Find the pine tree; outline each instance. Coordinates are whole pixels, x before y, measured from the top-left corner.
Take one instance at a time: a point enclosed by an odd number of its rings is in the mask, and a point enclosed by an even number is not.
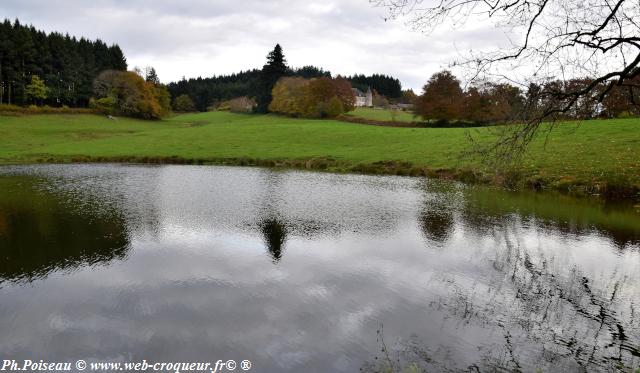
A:
[[[33,102],[33,97],[27,95],[27,86],[31,84],[32,75],[38,75],[50,89],[50,93],[45,101],[49,104],[59,105],[63,104],[79,106],[86,106],[91,98],[93,80],[101,71],[110,69],[119,70],[126,70],[126,60],[117,44],[109,47],[99,40],[91,41],[83,38],[79,39],[58,33],[47,33],[22,24],[17,20],[13,22],[5,20],[0,25],[0,103],[9,103],[21,105]]]
[[[259,92],[256,99],[257,103],[256,111],[262,113],[268,112],[268,107],[272,99],[272,91],[276,83],[281,77],[289,75],[290,71],[286,64],[286,62],[282,48],[278,43],[273,50],[267,55],[267,64],[264,65],[260,75],[260,83]]]
[[[145,80],[156,85],[160,85],[160,81],[155,69],[156,68],[150,67],[146,67],[145,70]]]

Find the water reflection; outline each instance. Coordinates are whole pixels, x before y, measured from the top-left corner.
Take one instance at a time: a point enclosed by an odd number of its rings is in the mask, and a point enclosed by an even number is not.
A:
[[[433,186],[426,183],[423,186],[425,195],[422,209],[418,219],[425,238],[442,244],[451,236],[454,231],[455,227],[454,213],[456,212],[456,203],[455,198],[460,197],[450,186],[434,184]]]
[[[439,209],[432,206],[426,206],[420,217],[420,222],[422,230],[427,238],[440,242],[445,242],[454,230],[454,221],[452,213],[448,211]]]
[[[34,190],[28,180],[20,178],[16,180],[3,180],[0,184],[2,191],[0,198],[0,252],[2,256],[0,263],[0,285],[3,281],[28,282],[46,277],[49,273],[57,271],[67,271],[83,266],[89,266],[114,260],[121,260],[126,257],[129,245],[124,219],[115,213],[98,216],[92,215],[92,210],[75,210],[63,204],[58,195],[39,190]]]
[[[212,350],[222,359],[251,359],[258,371],[382,371],[390,361],[399,370],[411,365],[431,371],[549,371],[604,371],[639,365],[640,327],[637,304],[640,297],[640,216],[627,206],[600,205],[561,197],[506,193],[411,178],[339,175],[222,167],[143,167],[100,165],[0,167],[0,277],[0,335],[0,354],[18,358],[33,358],[34,352],[46,359],[197,361],[211,359]],[[382,323],[391,360],[381,354],[377,331]]]
[[[586,201],[555,194],[544,194],[529,192],[502,192],[498,193],[487,188],[468,188],[464,196],[467,207],[464,213],[469,226],[481,230],[492,228],[496,219],[504,221],[510,219],[516,218],[530,225],[545,229],[550,232],[554,232],[572,236],[582,236],[596,233],[611,240],[619,250],[632,249],[640,244],[640,226],[638,222],[640,211],[633,207],[633,202],[621,203],[598,201]]]
[[[269,252],[274,262],[277,263],[282,257],[283,246],[286,240],[287,230],[286,226],[275,219],[269,219],[262,222],[260,226],[266,244]]]

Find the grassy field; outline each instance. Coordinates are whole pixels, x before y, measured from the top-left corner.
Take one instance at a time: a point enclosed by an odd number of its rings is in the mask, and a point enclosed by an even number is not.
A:
[[[223,112],[210,112],[182,115],[156,122],[121,118],[116,121],[93,115],[56,115],[0,116],[0,163],[62,162],[83,161],[116,161],[237,164],[316,168],[340,171],[444,176],[468,179],[471,169],[476,180],[483,170],[479,160],[461,155],[468,149],[467,130],[458,128],[399,128],[372,126],[326,120],[293,119],[275,116],[242,115]],[[640,188],[640,119],[604,120],[562,125],[553,131],[545,148],[543,138],[536,140],[519,172],[523,186],[537,180],[550,189],[594,191],[604,186]],[[476,138],[487,140],[491,138],[490,129],[470,130]]]
[[[414,122],[422,120],[418,117],[414,117],[413,113],[404,111],[397,111],[395,119],[393,118],[391,110],[359,107],[345,115],[349,116],[356,117],[379,121],[388,121],[409,122]]]

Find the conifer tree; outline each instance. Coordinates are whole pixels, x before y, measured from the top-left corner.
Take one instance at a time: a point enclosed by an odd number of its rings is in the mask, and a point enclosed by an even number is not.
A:
[[[280,78],[289,75],[290,71],[286,64],[286,62],[282,48],[278,43],[273,50],[267,55],[267,64],[264,65],[260,75],[260,90],[256,98],[257,104],[256,112],[264,113],[268,112],[268,108],[272,98],[272,91],[275,85]]]
[[[5,19],[0,25],[0,104],[7,103],[22,105],[33,103],[35,98],[40,103],[55,105],[86,106],[91,98],[93,81],[99,73],[105,70],[126,70],[127,66],[122,50],[116,45],[108,46],[100,40],[93,41],[53,32],[48,34],[33,27],[22,24],[17,20],[13,22]],[[27,91],[27,87],[32,86],[32,75],[38,76],[48,88],[47,98],[37,98]]]
[[[145,80],[156,85],[160,85],[160,81],[155,69],[156,68],[150,67],[146,67],[145,70]]]

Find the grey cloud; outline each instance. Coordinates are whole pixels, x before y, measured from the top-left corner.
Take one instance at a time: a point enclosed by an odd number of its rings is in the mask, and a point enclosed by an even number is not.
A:
[[[472,47],[490,47],[504,38],[495,29],[475,27],[472,31],[444,32],[434,35],[425,35],[411,31],[402,21],[384,22],[385,10],[371,7],[367,0],[300,1],[294,0],[243,0],[239,1],[203,0],[174,1],[170,0],[97,0],[89,2],[78,0],[44,1],[31,0],[4,0],[0,5],[0,14],[8,18],[17,18],[47,31],[58,31],[91,38],[99,38],[109,43],[118,43],[123,49],[131,65],[154,65],[163,81],[176,80],[183,76],[191,77],[217,75],[261,66],[267,53],[277,41],[281,43],[291,64],[297,66],[311,64],[321,66],[337,74],[370,73],[386,73],[400,78],[404,86],[418,90],[431,74],[450,63],[459,56],[459,52]]]

